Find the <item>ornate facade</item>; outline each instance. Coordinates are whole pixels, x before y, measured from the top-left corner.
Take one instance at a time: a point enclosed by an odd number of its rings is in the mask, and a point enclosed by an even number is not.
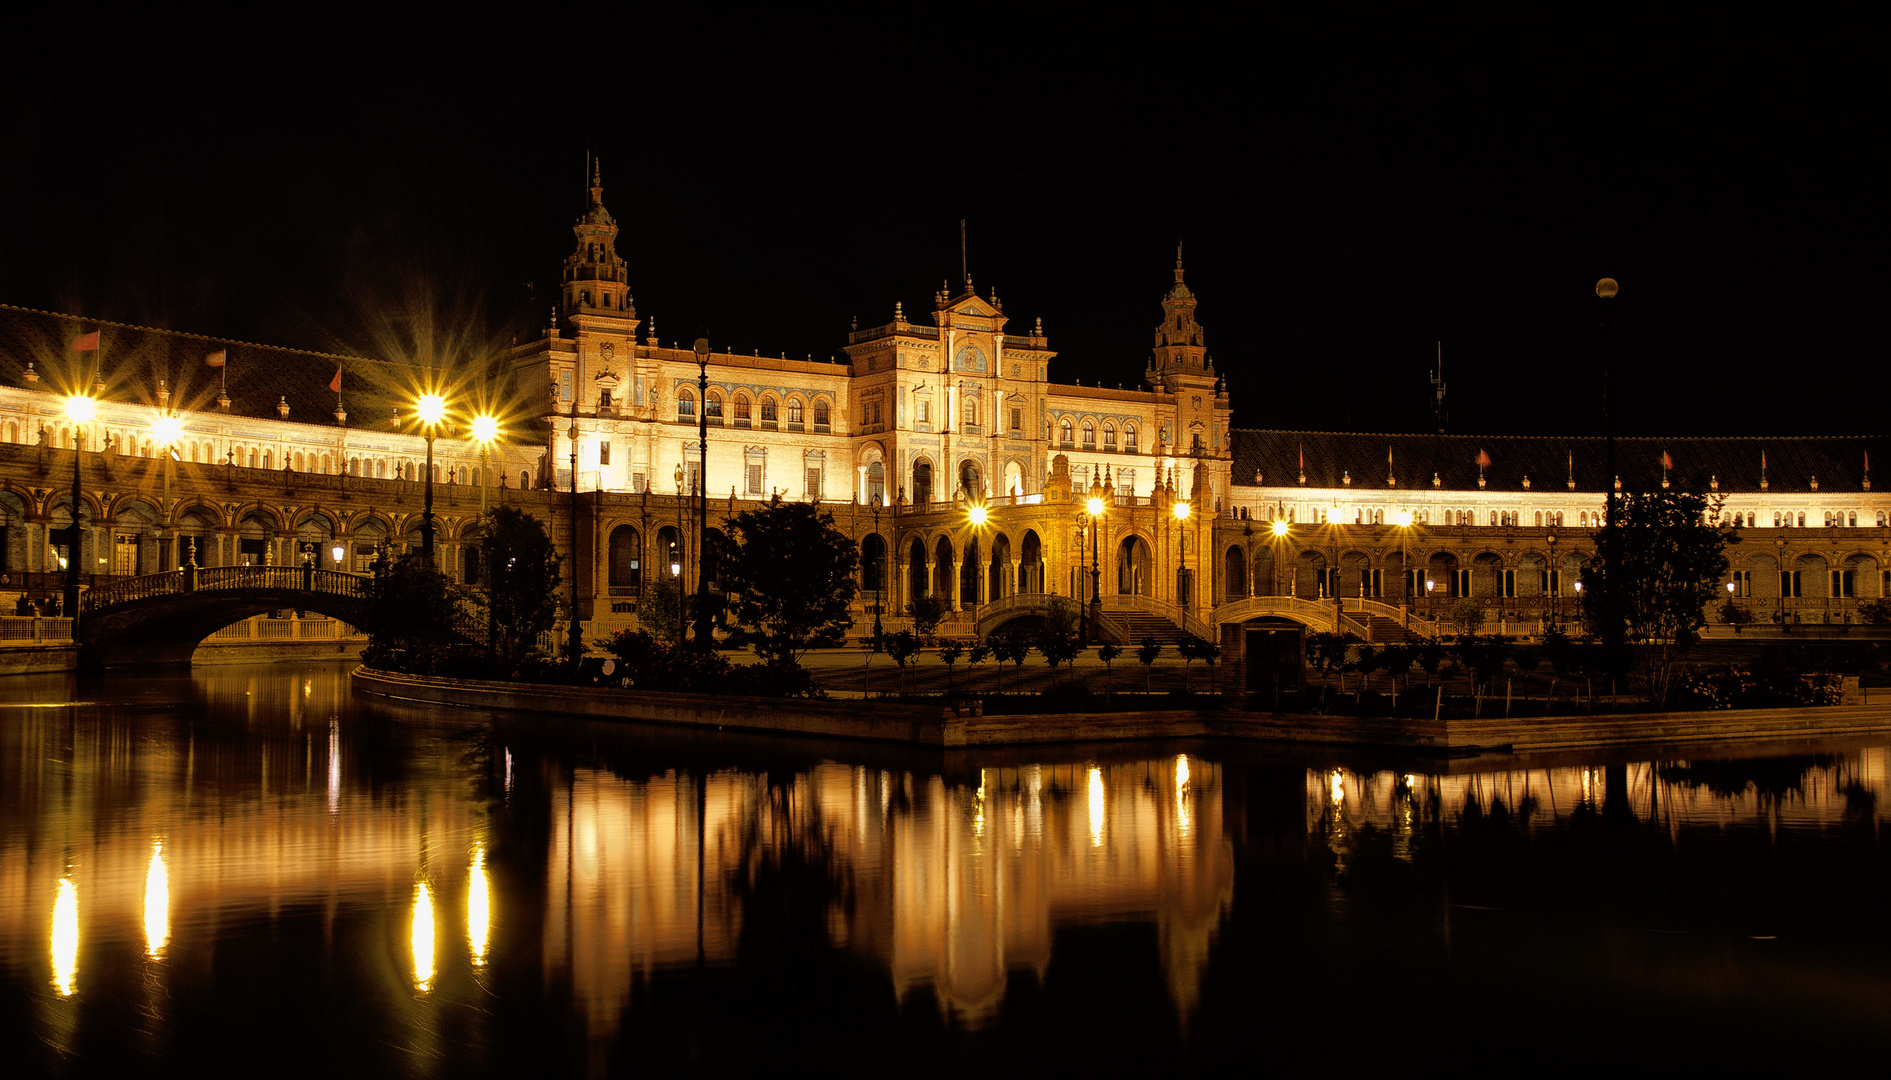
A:
[[[1600,439],[1237,430],[1178,254],[1138,390],[1051,381],[1055,353],[1039,319],[1019,334],[995,290],[941,288],[928,311],[849,331],[834,361],[751,355],[664,343],[632,297],[632,279],[653,272],[616,251],[617,227],[596,177],[550,320],[499,363],[508,437],[486,462],[458,429],[435,442],[441,559],[452,572],[476,576],[469,545],[481,498],[516,500],[539,516],[568,556],[587,641],[635,623],[639,593],[664,574],[696,587],[696,491],[707,492],[712,531],[726,514],[776,498],[820,502],[863,548],[859,618],[899,625],[914,598],[936,596],[950,609],[948,628],[977,633],[1043,610],[1043,595],[1099,596],[1117,634],[1183,628],[1239,648],[1240,627],[1286,622],[1379,635],[1435,632],[1458,599],[1476,599],[1490,627],[1525,633],[1574,610],[1574,585],[1611,482],[1630,490],[1695,482],[1722,498],[1721,516],[1740,527],[1730,596],[1766,622],[1850,625],[1860,603],[1891,595],[1891,498],[1871,490],[1869,451],[1888,449],[1878,437],[1619,439],[1613,476]],[[342,551],[341,568],[360,567],[377,543],[417,544],[426,440],[397,421],[433,372],[385,361],[259,346],[0,307],[0,525],[7,587],[36,594],[61,567],[75,436],[62,411],[65,392],[86,388],[101,399],[99,419],[85,430],[86,571],[108,576],[170,569],[194,552],[201,566]],[[180,420],[174,462],[153,434],[160,414]],[[110,364],[71,349],[89,331],[100,330]],[[204,355],[227,349],[229,367],[206,369]],[[697,453],[699,421],[707,421],[707,469]]]

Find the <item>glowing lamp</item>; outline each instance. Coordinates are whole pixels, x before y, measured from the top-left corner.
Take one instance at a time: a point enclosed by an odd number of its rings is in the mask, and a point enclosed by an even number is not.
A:
[[[439,423],[444,416],[446,408],[445,398],[441,395],[431,393],[420,395],[416,402],[416,416],[424,423],[430,426]]]
[[[1394,524],[1400,527],[1410,527],[1413,521],[1413,515],[1409,510],[1397,512],[1394,516]]]
[[[88,423],[94,418],[96,410],[96,403],[93,398],[82,395],[71,395],[66,399],[65,408],[67,418],[75,423]]]
[[[982,526],[987,522],[988,516],[987,509],[981,505],[972,505],[967,512],[970,523],[976,526]]]
[[[340,564],[343,560],[345,553],[345,549],[341,544],[337,544],[331,547],[330,553],[334,562]]]
[[[473,439],[483,444],[495,441],[498,437],[500,431],[497,418],[489,415],[481,415],[474,418],[471,429]]]
[[[1101,516],[1104,512],[1104,501],[1101,497],[1093,496],[1087,500],[1087,510],[1090,516],[1095,517]]]
[[[1273,522],[1272,529],[1273,534],[1278,537],[1283,537],[1287,535],[1288,531],[1288,522],[1278,519]]]
[[[1179,521],[1185,521],[1189,518],[1192,508],[1188,502],[1177,502],[1173,507],[1173,515]]]
[[[155,438],[160,445],[169,446],[173,444],[181,437],[183,430],[183,423],[179,417],[172,415],[160,415],[154,421],[152,427]]]

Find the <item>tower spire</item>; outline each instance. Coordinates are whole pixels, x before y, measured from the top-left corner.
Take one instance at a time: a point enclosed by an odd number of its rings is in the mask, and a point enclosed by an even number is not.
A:
[[[1183,245],[1182,240],[1178,239],[1174,272],[1175,276],[1175,282],[1180,285],[1183,280]]]

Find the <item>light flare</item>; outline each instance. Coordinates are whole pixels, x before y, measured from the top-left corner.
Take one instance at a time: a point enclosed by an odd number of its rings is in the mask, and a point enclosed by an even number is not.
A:
[[[1175,767],[1175,778],[1176,790],[1175,794],[1176,814],[1179,836],[1186,838],[1193,826],[1188,801],[1190,778],[1190,769],[1187,755],[1177,755]]]
[[[75,993],[79,939],[78,902],[76,887],[70,877],[59,880],[52,919],[50,940],[53,983],[60,996],[70,997]]]
[[[412,915],[410,939],[416,989],[422,992],[431,990],[435,974],[435,942],[436,934],[434,906],[430,888],[424,881],[416,886]]]
[[[1339,770],[1334,770],[1330,777],[1330,798],[1335,806],[1342,804],[1345,797],[1342,775]]]
[[[162,960],[170,936],[170,891],[167,864],[162,852],[161,841],[154,842],[145,885],[143,915],[147,957],[153,960]]]
[[[1091,842],[1093,847],[1102,847],[1105,805],[1104,785],[1100,768],[1093,766],[1088,771],[1088,802]]]
[[[500,426],[496,417],[482,414],[473,419],[471,427],[472,438],[477,442],[484,444],[488,444],[497,440],[500,434]]]
[[[475,845],[470,871],[467,905],[468,938],[472,962],[475,967],[484,966],[488,957],[491,923],[490,885],[485,865],[484,845]]]
[[[436,393],[427,393],[419,396],[416,401],[416,416],[421,422],[430,426],[438,424],[445,415],[446,407],[445,397]]]

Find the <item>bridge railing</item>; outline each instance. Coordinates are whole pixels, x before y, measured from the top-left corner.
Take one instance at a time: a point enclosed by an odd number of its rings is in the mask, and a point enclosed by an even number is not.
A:
[[[1120,593],[1101,597],[1102,607],[1105,612],[1120,611],[1135,611],[1162,616],[1195,637],[1212,642],[1218,640],[1217,632],[1202,619],[1178,605],[1162,600],[1145,596]]]
[[[71,641],[71,618],[38,616],[0,616],[0,642],[62,642]]]
[[[80,605],[81,614],[102,610],[116,605],[159,597],[199,592],[244,589],[263,589],[312,592],[366,600],[372,585],[372,578],[354,573],[294,566],[220,566],[185,569],[116,580],[83,593]]]

